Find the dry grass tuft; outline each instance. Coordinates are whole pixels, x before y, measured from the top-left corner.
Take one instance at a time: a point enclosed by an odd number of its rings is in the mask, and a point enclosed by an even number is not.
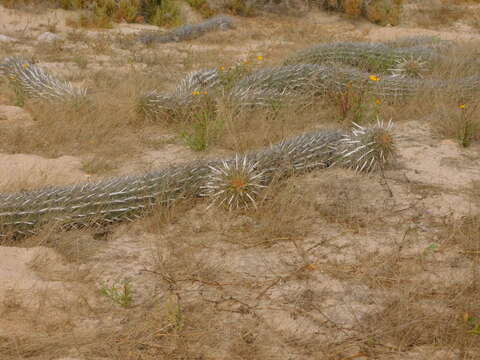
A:
[[[272,184],[258,194],[257,207],[229,212],[211,207],[202,199],[185,198],[168,206],[154,207],[145,218],[118,227],[61,232],[52,224],[23,242],[1,242],[4,247],[48,250],[48,256],[34,257],[28,268],[36,282],[44,286],[40,291],[17,289],[0,295],[0,358],[9,360],[73,357],[99,359],[272,359],[294,357],[305,359],[462,359],[475,360],[479,354],[480,309],[479,305],[480,219],[475,207],[480,203],[479,183],[453,191],[435,187],[435,194],[464,195],[472,202],[472,213],[463,217],[427,215],[438,202],[427,183],[417,184],[406,179],[411,164],[402,164],[381,174],[359,175],[344,169],[321,170]],[[478,93],[456,86],[419,94],[412,98],[382,101],[349,91],[273,104],[262,109],[237,109],[220,94],[211,93],[208,101],[199,103],[167,119],[140,119],[135,112],[136,95],[153,88],[170,91],[182,74],[197,68],[227,66],[261,55],[268,59],[257,66],[281,64],[284,54],[316,41],[338,35],[338,28],[319,27],[305,21],[275,16],[243,20],[247,29],[163,48],[137,48],[128,37],[102,35],[93,40],[82,29],[71,32],[63,43],[31,48],[41,60],[64,62],[77,73],[65,75],[92,89],[92,104],[76,107],[27,101],[24,106],[36,122],[31,128],[1,127],[0,152],[23,153],[54,157],[66,155],[81,157],[84,171],[102,177],[118,171],[129,171],[141,161],[143,154],[155,149],[162,163],[189,160],[188,147],[204,151],[198,157],[221,158],[262,148],[280,140],[320,128],[350,126],[351,119],[365,125],[377,115],[400,124],[415,119],[429,124],[437,134],[471,146],[473,153],[460,159],[476,167],[475,150],[478,145]],[[477,73],[478,43],[469,43],[442,50],[443,57],[425,75],[425,79],[447,79],[452,82]],[[127,306],[101,295],[102,284],[128,281],[133,292]],[[48,184],[48,177],[2,185],[2,190],[21,190]],[[1,82],[1,103],[14,105],[14,93]],[[409,129],[399,147],[427,139]],[[187,152],[187,158],[161,152],[165,143]],[[19,51],[18,44],[1,47],[0,54],[8,57]],[[71,42],[86,43],[86,47],[71,50]],[[270,33],[282,41],[270,42]],[[357,0],[347,2],[355,10]],[[435,136],[427,137],[435,147]]]

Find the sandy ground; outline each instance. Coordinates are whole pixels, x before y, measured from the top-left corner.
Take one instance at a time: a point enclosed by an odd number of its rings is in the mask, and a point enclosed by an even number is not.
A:
[[[257,352],[272,359],[322,359],[321,355],[297,350],[314,342],[340,345],[358,334],[360,319],[377,314],[389,301],[402,296],[391,283],[402,282],[415,286],[428,284],[432,290],[458,286],[471,275],[472,259],[460,256],[458,247],[449,247],[428,257],[419,265],[412,260],[433,243],[441,247],[445,237],[439,224],[479,213],[479,204],[472,195],[480,182],[480,143],[464,150],[455,141],[436,139],[427,123],[414,119],[397,125],[399,157],[382,179],[375,175],[359,175],[340,169],[316,172],[294,180],[296,195],[315,194],[308,202],[318,215],[308,219],[310,230],[301,243],[276,241],[270,246],[242,242],[242,228],[263,230],[255,217],[244,216],[234,218],[198,203],[158,233],[152,220],[117,226],[105,238],[102,234],[78,232],[46,234],[51,242],[65,243],[65,247],[31,243],[24,246],[1,246],[0,252],[0,352],[4,359],[140,359],[144,357],[116,354],[108,344],[120,342],[131,335],[122,331],[135,316],[97,293],[102,284],[128,280],[135,286],[134,306],[142,306],[158,296],[166,302],[173,287],[186,308],[203,298],[205,309],[215,306],[217,318],[206,331],[212,336],[195,348],[200,359],[229,359],[239,336],[248,343],[260,337],[271,337],[270,351],[259,346]],[[69,155],[52,158],[23,154],[0,154],[0,187],[3,192],[87,181],[91,178],[82,167],[82,158]],[[480,39],[479,32],[417,28],[410,24],[384,28],[362,21],[352,21],[339,15],[314,12],[303,20],[319,34],[338,40],[362,38],[373,41],[394,39],[418,34],[437,35],[446,40]],[[70,29],[63,22],[71,13],[57,10],[38,15],[0,8],[0,35],[33,38],[46,31],[51,22],[58,23],[55,33],[64,38]],[[272,17],[260,28],[251,27],[249,40],[239,47],[232,44],[221,45],[195,42],[165,46],[171,52],[223,49],[241,58],[246,53],[263,53],[283,43],[255,38],[255,32],[265,30],[275,35],[277,17]],[[159,150],[147,150],[109,174],[130,173],[190,160],[197,155],[184,146],[168,144]],[[417,345],[400,353],[384,351],[380,357],[358,356],[363,350],[355,347],[344,349],[340,359],[461,359],[458,349],[436,349],[429,345]],[[168,286],[152,271],[162,264],[166,268],[176,260],[186,268],[196,267],[199,280]],[[0,126],[30,127],[34,119],[26,110],[14,106],[0,95]],[[391,278],[383,260],[389,256],[396,248],[403,262],[402,277]],[[128,34],[151,28],[147,25],[121,24],[108,31],[88,31],[87,36],[96,36],[106,32]],[[431,315],[453,311],[421,299],[419,304]],[[376,273],[362,274],[357,271],[360,262],[377,262]],[[144,322],[154,321],[160,312],[151,307]],[[243,323],[248,324],[248,332],[230,335],[228,328],[241,332]],[[65,64],[48,65],[59,73]],[[253,354],[242,357],[237,354],[236,358],[264,358]],[[258,20],[242,19],[246,27]],[[370,214],[371,224],[359,214]],[[178,272],[170,276],[182,277],[182,269]],[[107,54],[103,60],[115,62]],[[97,64],[84,71],[95,71]]]

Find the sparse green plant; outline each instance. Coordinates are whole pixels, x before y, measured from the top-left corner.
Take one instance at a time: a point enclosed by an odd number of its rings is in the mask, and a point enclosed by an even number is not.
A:
[[[473,316],[469,314],[465,314],[465,320],[468,325],[469,325],[470,329],[466,331],[468,332],[467,333],[475,335],[480,335],[480,318]]]
[[[168,297],[168,298],[164,305],[164,309],[165,313],[164,312],[165,319],[169,327],[169,331],[174,332],[172,333],[178,334],[182,333],[185,327],[185,322],[184,313],[181,306],[179,301],[178,296],[172,295]]]
[[[87,57],[83,56],[77,56],[73,58],[73,62],[81,69],[86,69],[88,64],[88,60]]]
[[[337,106],[341,122],[353,122],[359,124],[363,124],[376,121],[374,120],[381,116],[382,100],[370,95],[368,91],[368,82],[373,81],[368,78],[363,85],[360,83],[355,87],[350,84],[343,88],[334,89],[329,89],[326,93],[328,102]]]
[[[460,116],[459,127],[457,135],[457,139],[463,147],[469,147],[477,136],[477,133],[480,128],[480,122],[473,115],[476,109],[476,106],[473,106],[471,110],[468,105],[463,103],[459,105]]]
[[[223,128],[223,123],[216,115],[216,107],[214,102],[211,99],[207,98],[192,110],[191,119],[186,122],[190,128],[182,132],[182,137],[188,146],[195,151],[205,151],[218,139],[222,132]],[[202,97],[208,97],[208,93],[206,92],[201,93],[196,91],[194,96]]]
[[[439,248],[438,244],[434,243],[431,243],[425,248],[424,253],[433,253],[437,252]]]
[[[240,79],[246,76],[251,73],[252,69],[249,63],[244,62],[240,62],[231,67],[232,68],[227,69],[223,66],[219,66],[219,72],[220,82],[223,89],[225,93],[229,93]]]
[[[119,284],[114,284],[110,285],[107,283],[102,284],[99,289],[100,295],[104,296],[110,299],[119,305],[125,308],[130,307],[133,303],[133,287],[130,281],[126,280]]]
[[[181,11],[177,3],[172,0],[162,0],[159,5],[155,7],[155,10],[150,18],[148,22],[153,25],[160,26],[173,27],[181,25],[182,22]]]

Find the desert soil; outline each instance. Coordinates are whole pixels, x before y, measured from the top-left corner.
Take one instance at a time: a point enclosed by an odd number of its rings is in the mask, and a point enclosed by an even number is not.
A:
[[[283,184],[271,214],[229,214],[222,210],[209,208],[203,202],[181,205],[132,223],[119,225],[104,231],[45,232],[20,243],[0,246],[0,358],[5,359],[298,359],[480,359],[466,340],[466,347],[436,344],[439,319],[466,328],[458,332],[465,335],[469,329],[460,319],[470,313],[480,317],[479,299],[472,298],[469,305],[467,292],[479,284],[479,225],[468,234],[478,244],[467,249],[453,239],[465,228],[459,226],[480,213],[480,143],[463,148],[455,140],[440,138],[423,119],[413,118],[396,124],[398,158],[383,174],[364,175],[341,169],[324,170],[291,179]],[[209,35],[193,41],[145,49],[121,49],[115,41],[107,53],[88,55],[88,67],[79,69],[72,61],[51,59],[47,53],[36,54],[40,46],[36,38],[56,24],[54,33],[62,38],[62,47],[81,52],[87,42],[106,37],[125,37],[154,27],[136,24],[116,24],[112,30],[82,30],[82,39],[78,41],[64,21],[73,13],[51,9],[40,15],[0,7],[0,33],[17,40],[12,43],[0,43],[2,57],[26,52],[37,57],[40,65],[81,85],[90,86],[99,70],[127,78],[130,72],[148,71],[146,62],[122,63],[122,57],[159,55],[167,61],[158,68],[157,84],[168,90],[187,69],[238,61],[261,54],[269,63],[293,50],[315,43],[315,39],[382,41],[423,34],[456,41],[480,40],[480,33],[470,26],[457,24],[429,30],[410,20],[397,27],[379,27],[367,22],[316,10],[301,18],[268,14],[259,18],[237,18],[237,29]],[[213,149],[201,156],[150,123],[144,125],[164,145],[154,148],[139,142],[131,156],[125,156],[117,166],[100,174],[88,174],[83,164],[95,154],[59,150],[53,155],[33,150],[0,153],[0,191],[7,192],[96,180],[108,176],[136,173],[205,156],[221,156],[232,153],[227,149]],[[17,107],[5,84],[0,95],[0,131],[7,129],[37,129],[34,106]],[[132,285],[133,303],[124,308],[98,290],[127,281]],[[434,296],[441,293],[457,294],[468,301],[441,301]]]

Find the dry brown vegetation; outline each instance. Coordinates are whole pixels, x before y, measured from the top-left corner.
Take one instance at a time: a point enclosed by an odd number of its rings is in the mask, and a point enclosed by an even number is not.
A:
[[[207,67],[231,67],[248,61],[253,70],[281,63],[287,54],[315,43],[339,40],[395,39],[405,28],[380,29],[369,23],[361,23],[366,30],[360,32],[347,18],[332,20],[331,15],[316,11],[302,18],[268,14],[257,18],[239,18],[236,30],[209,34],[195,41],[148,47],[133,43],[129,31],[72,29],[59,22],[56,32],[65,36],[63,41],[46,45],[35,40],[40,30],[27,29],[19,42],[0,47],[0,58],[20,54],[33,58],[56,75],[93,90],[93,102],[79,107],[26,99],[22,108],[34,118],[31,127],[0,125],[0,151],[1,155],[29,154],[51,159],[68,154],[79,159],[78,171],[95,178],[134,173],[194,159],[215,158],[262,148],[282,139],[318,128],[350,126],[351,120],[367,123],[377,116],[395,121],[399,157],[383,174],[361,175],[342,169],[321,170],[270,185],[259,200],[257,209],[230,211],[208,207],[203,199],[187,199],[171,206],[155,208],[145,217],[132,223],[92,230],[58,231],[54,225],[21,242],[2,244],[0,271],[6,285],[0,288],[0,359],[33,359],[132,359],[324,359],[329,360],[480,359],[480,147],[479,99],[460,92],[435,91],[401,102],[382,102],[352,94],[335,94],[329,98],[315,98],[248,111],[232,111],[227,101],[219,100],[210,119],[217,132],[205,132],[195,124],[199,110],[163,121],[142,118],[134,111],[138,94],[153,89],[169,91],[186,72]],[[475,73],[480,36],[475,32],[476,41],[456,41],[425,77],[457,80]],[[443,6],[439,13],[434,1],[431,6],[411,17],[417,26],[441,27],[440,18],[455,18],[465,4]],[[22,190],[69,181],[50,178],[48,168],[44,179],[19,178],[19,174],[1,174],[0,191]],[[0,104],[14,106],[18,100],[6,81],[0,80]],[[16,22],[29,17],[20,11]],[[131,30],[128,24],[117,27]]]

